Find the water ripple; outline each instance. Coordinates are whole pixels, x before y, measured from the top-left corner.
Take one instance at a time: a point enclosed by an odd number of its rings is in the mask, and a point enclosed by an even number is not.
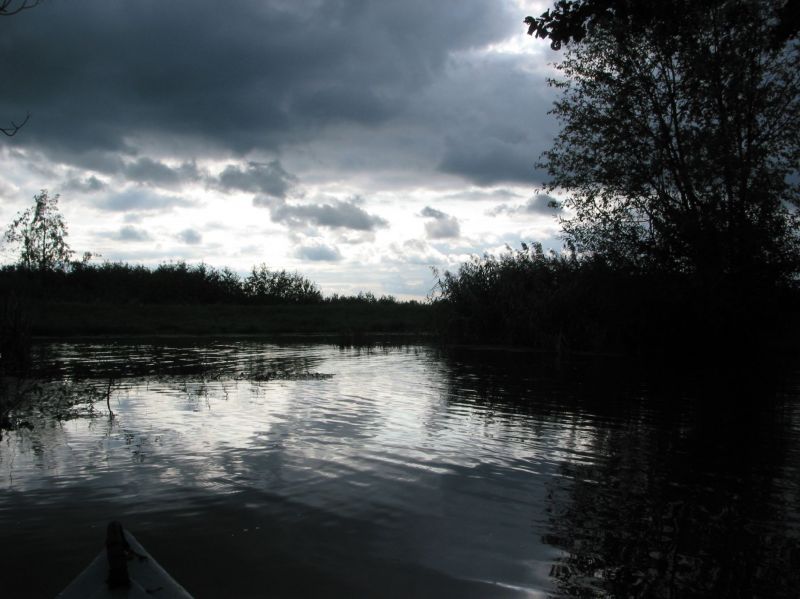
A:
[[[64,534],[88,540],[105,517],[124,517],[157,535],[200,520],[205,536],[194,541],[208,553],[226,538],[225,568],[233,570],[254,551],[286,565],[313,562],[329,584],[353,585],[351,560],[359,555],[366,577],[387,574],[421,580],[445,595],[471,588],[519,596],[566,595],[646,589],[656,596],[664,591],[667,578],[687,596],[714,593],[743,582],[768,594],[792,586],[784,565],[798,556],[800,421],[796,380],[782,389],[783,402],[742,419],[729,415],[724,427],[698,410],[684,391],[664,401],[641,382],[625,387],[616,382],[587,382],[584,375],[560,378],[526,355],[498,360],[497,354],[453,356],[428,347],[342,350],[328,345],[280,345],[251,341],[172,341],[155,344],[51,344],[38,347],[43,379],[111,384],[114,420],[107,419],[104,398],[84,417],[62,422],[38,415],[33,428],[6,433],[0,443],[0,526],[14,532],[2,557],[9,563],[40,545],[59,514],[70,514],[57,528]],[[721,548],[740,547],[734,559]],[[741,448],[742,431],[747,432],[747,452]],[[191,572],[181,581],[191,589]]]

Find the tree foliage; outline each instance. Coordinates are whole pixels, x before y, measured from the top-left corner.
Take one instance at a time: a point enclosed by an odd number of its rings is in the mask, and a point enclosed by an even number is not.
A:
[[[564,221],[565,236],[579,251],[603,256],[623,268],[652,269],[695,275],[711,281],[752,284],[785,280],[797,272],[797,210],[800,205],[798,166],[800,162],[800,47],[794,37],[778,45],[768,43],[787,6],[778,1],[714,0],[664,4],[682,9],[668,14],[646,2],[647,10],[634,10],[635,3],[588,0],[584,2],[559,2],[548,23],[534,25],[538,36],[573,41],[558,67],[563,77],[550,83],[564,92],[553,111],[563,125],[552,149],[543,155],[550,177],[549,191],[564,190],[570,194],[565,206],[573,216]],[[581,24],[582,30],[571,29],[564,23]]]
[[[41,271],[63,270],[67,268],[73,253],[66,241],[68,234],[66,224],[58,208],[59,195],[50,196],[46,190],[42,190],[34,199],[34,206],[25,210],[11,223],[4,236],[6,241],[19,246],[19,262],[25,269]]]
[[[615,30],[620,37],[633,31],[639,33],[646,28],[660,25],[667,26],[675,16],[721,6],[726,0],[558,0],[553,8],[547,10],[538,17],[527,16],[523,22],[528,25],[528,34],[544,39],[549,39],[554,50],[558,50],[564,45],[581,42],[588,34],[598,30]],[[759,40],[762,44],[779,45],[798,34],[800,30],[800,0],[785,0],[777,4],[773,18],[765,24],[764,36]]]
[[[638,344],[651,342],[654,337],[664,338],[656,332],[647,333],[638,326],[644,320],[642,315],[656,308],[650,293],[669,304],[677,302],[657,291],[653,281],[619,272],[598,258],[581,257],[574,253],[545,252],[539,243],[523,244],[519,250],[509,249],[499,256],[488,254],[473,257],[454,272],[446,271],[438,276],[435,304],[440,312],[438,322],[442,336],[450,341],[504,343],[557,351],[630,349]],[[664,305],[657,306],[665,316]]]
[[[253,267],[250,274],[243,282],[243,288],[246,296],[262,303],[315,303],[321,301],[322,295],[314,283],[297,273],[290,273],[284,270],[278,271],[271,270],[263,264],[257,267]]]
[[[252,269],[249,275],[242,277],[228,267],[218,268],[202,263],[193,265],[182,261],[163,263],[154,267],[118,262],[92,262],[85,260],[70,262],[68,268],[40,273],[26,268],[21,264],[0,267],[0,298],[14,290],[29,299],[57,302],[129,304],[216,305],[350,304],[368,306],[417,302],[401,302],[389,295],[376,296],[370,292],[360,292],[355,295],[341,295],[336,293],[323,297],[317,284],[300,274],[281,270],[271,270],[263,264]]]

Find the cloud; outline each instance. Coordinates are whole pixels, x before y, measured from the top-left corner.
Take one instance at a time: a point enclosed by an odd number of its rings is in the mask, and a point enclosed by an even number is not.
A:
[[[494,216],[502,214],[516,215],[523,214],[534,214],[552,216],[558,213],[561,209],[561,205],[559,201],[547,194],[539,194],[530,198],[526,203],[517,205],[501,204],[487,211],[487,215]]]
[[[184,198],[164,195],[146,189],[134,188],[115,194],[109,195],[93,202],[94,206],[102,210],[117,212],[140,211],[168,211],[176,207],[186,207],[195,205],[195,203]]]
[[[439,239],[456,238],[460,236],[460,228],[458,220],[454,217],[438,210],[426,206],[421,212],[421,216],[433,219],[425,224],[426,235],[428,239]]]
[[[0,197],[9,198],[14,195],[18,192],[18,188],[10,182],[0,179]]]
[[[447,214],[441,211],[432,208],[427,205],[421,212],[421,216],[430,218],[439,219],[444,219],[449,218]]]
[[[325,227],[331,229],[346,229],[358,231],[373,231],[378,228],[388,227],[388,221],[374,214],[370,214],[358,205],[364,202],[360,197],[354,197],[346,201],[331,199],[323,203],[295,204],[261,197],[254,199],[254,204],[269,207],[272,221],[285,224],[292,228],[298,228],[310,226]]]
[[[394,243],[389,246],[389,259],[400,264],[411,264],[429,267],[443,263],[446,259],[445,255],[440,252],[431,246],[425,241],[417,239],[410,239],[400,244]]]
[[[225,8],[225,27],[219,27],[219,3],[211,0],[164,2],[140,0],[134,12],[122,3],[92,3],[77,9],[68,3],[45,3],[22,17],[4,21],[3,40],[8,47],[26,49],[4,65],[4,80],[13,82],[0,99],[0,114],[17,114],[24,109],[34,114],[19,142],[61,151],[64,159],[76,159],[86,151],[128,152],[133,136],[164,139],[187,138],[240,154],[256,149],[274,149],[287,142],[307,139],[330,124],[347,123],[370,126],[383,123],[402,111],[416,92],[438,77],[452,53],[482,46],[503,38],[517,17],[512,3],[497,4],[478,0],[461,0],[352,3],[339,0],[317,0],[312,6],[277,0],[232,3]],[[147,42],[142,44],[142,32],[147,31]]]
[[[109,238],[119,241],[132,242],[140,242],[151,241],[152,239],[151,235],[146,230],[130,225],[126,225],[119,229],[118,231],[107,234]]]
[[[540,183],[545,176],[532,165],[552,140],[553,127],[546,113],[556,95],[544,85],[544,58],[529,54],[486,49],[513,36],[533,49],[538,45],[519,32],[518,3],[508,0],[488,3],[484,0],[420,0],[363,2],[315,0],[313,8],[280,0],[236,3],[225,11],[225,28],[218,27],[218,7],[209,0],[177,0],[165,6],[152,0],[141,0],[134,15],[117,3],[89,3],[79,11],[62,3],[45,3],[22,18],[4,21],[4,43],[27,51],[4,67],[4,79],[13,83],[0,98],[0,116],[24,108],[35,115],[14,143],[27,150],[37,148],[50,160],[152,186],[176,188],[188,180],[206,177],[209,189],[236,190],[284,199],[296,182],[278,162],[263,158],[277,156],[305,183],[324,172],[328,180],[346,181],[349,174],[375,178],[374,187],[360,187],[361,194],[390,186],[413,187],[455,176],[480,186],[510,183]],[[181,167],[206,161],[224,168],[214,178]],[[148,31],[147,44],[142,44],[140,31]],[[154,157],[171,157],[166,164]]]
[[[547,47],[524,35],[517,0],[424,0],[355,2],[328,0],[301,3],[284,0],[245,0],[224,6],[224,27],[220,27],[220,4],[210,0],[138,1],[135,10],[120,2],[44,2],[23,17],[4,20],[1,46],[21,50],[3,64],[4,92],[0,96],[0,118],[30,111],[33,116],[22,132],[3,146],[4,180],[27,197],[41,187],[71,189],[63,205],[74,237],[113,256],[114,248],[145,259],[151,249],[160,259],[202,257],[240,268],[253,260],[237,252],[251,242],[274,263],[308,260],[340,285],[380,279],[384,286],[412,263],[408,280],[424,280],[425,264],[454,261],[453,239],[478,245],[512,227],[542,228],[544,219],[497,219],[491,232],[465,240],[467,223],[474,224],[488,206],[525,204],[528,194],[514,195],[544,177],[531,166],[551,141],[554,127],[546,113],[556,94],[545,86]],[[98,208],[103,211],[121,244],[94,230]],[[188,227],[203,238],[201,244],[180,243],[175,236]],[[135,242],[135,230],[149,232],[165,246],[153,244]],[[419,218],[425,204],[450,212]],[[223,251],[208,253],[211,239],[226,242]],[[245,193],[261,211],[231,198]],[[334,257],[345,254],[335,268],[317,259]],[[226,225],[211,235],[209,219]],[[418,234],[421,247],[401,241]],[[397,254],[388,251],[391,242],[399,243]],[[369,266],[359,276],[355,263]],[[180,195],[184,187],[198,195]]]
[[[500,188],[495,190],[485,189],[469,189],[448,194],[441,199],[448,200],[482,201],[504,199],[516,199],[522,197],[520,194],[508,189]]]
[[[341,253],[339,252],[338,248],[329,246],[322,244],[314,244],[312,245],[300,246],[295,252],[295,256],[301,259],[313,261],[338,261],[342,259]]]
[[[447,140],[444,156],[439,165],[439,169],[446,173],[459,174],[479,185],[492,185],[503,182],[519,182],[533,184],[544,181],[545,173],[534,166],[536,155],[533,149],[511,142],[492,138],[473,139],[466,143],[464,139],[451,138]]]
[[[105,175],[112,175],[122,172],[125,166],[123,156],[132,155],[136,151],[130,147],[119,147],[110,152],[108,149],[87,147],[76,150],[58,142],[52,144],[48,143],[40,145],[42,161],[48,160],[53,163],[59,163],[71,165],[76,168],[91,171]],[[34,138],[25,141],[34,146]]]
[[[436,239],[457,238],[460,234],[460,229],[458,221],[453,217],[449,217],[449,218],[426,223],[425,226],[426,234],[429,239]]]
[[[412,109],[419,121],[423,121],[444,140],[437,162],[437,169],[441,172],[460,176],[479,186],[492,186],[505,183],[529,184],[542,182],[547,175],[534,166],[542,152],[550,146],[556,130],[553,119],[545,116],[556,98],[554,91],[542,83],[550,74],[532,56],[474,52],[462,55],[450,62],[442,77],[419,95]],[[532,67],[542,69],[539,74]]]
[[[76,176],[71,177],[64,183],[63,188],[68,191],[75,191],[84,193],[88,193],[101,191],[107,188],[107,184],[93,175],[84,177]]]
[[[178,233],[177,237],[184,243],[188,245],[199,245],[202,241],[202,236],[199,232],[194,229],[188,228]]]
[[[146,157],[142,157],[124,165],[123,172],[126,178],[131,181],[167,187],[175,187],[186,181],[196,180],[201,176],[194,161],[185,162],[175,169],[161,162]]]
[[[285,170],[277,159],[268,163],[250,162],[243,168],[233,165],[229,165],[221,172],[216,183],[219,188],[225,190],[237,190],[267,195],[276,198],[285,198],[289,190],[296,181],[296,177]]]
[[[374,242],[376,238],[374,231],[338,230],[336,238],[337,243],[348,245],[357,245]]]

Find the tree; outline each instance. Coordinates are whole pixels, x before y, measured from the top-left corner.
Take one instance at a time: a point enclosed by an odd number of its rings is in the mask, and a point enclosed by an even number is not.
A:
[[[243,282],[242,287],[246,296],[252,300],[261,303],[274,303],[278,304],[293,303],[319,303],[322,299],[321,293],[314,283],[297,273],[290,273],[285,270],[277,271],[270,270],[264,263],[257,267],[253,267],[250,274]]]
[[[590,32],[618,24],[621,32],[633,29],[640,30],[645,26],[660,22],[668,22],[677,14],[682,14],[689,8],[709,7],[720,3],[712,0],[559,0],[553,9],[548,9],[538,17],[527,16],[523,22],[528,25],[528,34],[551,41],[551,47],[556,51],[564,44],[582,41]],[[800,30],[800,0],[786,0],[776,11],[773,19],[768,23],[767,36],[762,42],[778,45],[797,35]]]
[[[643,3],[650,11],[634,9],[636,2],[589,0],[582,2],[559,2],[549,22],[529,22],[536,35],[570,43],[558,68],[564,79],[550,83],[564,92],[552,111],[563,125],[553,147],[542,156],[550,176],[549,191],[563,190],[570,194],[564,206],[572,215],[563,221],[566,240],[582,252],[605,257],[619,266],[689,274],[715,284],[749,285],[782,282],[797,272],[800,142],[800,45],[794,34],[775,44],[776,23],[786,23],[787,3],[776,1],[723,0],[667,1],[670,10]]]
[[[66,224],[58,208],[59,195],[49,196],[47,190],[42,190],[34,199],[35,205],[17,216],[7,230],[4,237],[6,241],[20,246],[19,262],[22,267],[29,270],[45,271],[62,270],[68,266],[72,252],[66,241],[68,234]]]

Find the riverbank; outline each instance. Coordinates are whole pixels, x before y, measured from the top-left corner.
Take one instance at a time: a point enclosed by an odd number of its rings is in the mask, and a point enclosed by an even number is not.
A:
[[[294,305],[236,305],[224,304],[180,305],[87,303],[70,302],[39,302],[29,306],[31,334],[36,336],[59,337],[165,335],[325,335],[354,336],[365,334],[426,334],[432,330],[432,308],[428,305],[416,303],[345,303]]]

